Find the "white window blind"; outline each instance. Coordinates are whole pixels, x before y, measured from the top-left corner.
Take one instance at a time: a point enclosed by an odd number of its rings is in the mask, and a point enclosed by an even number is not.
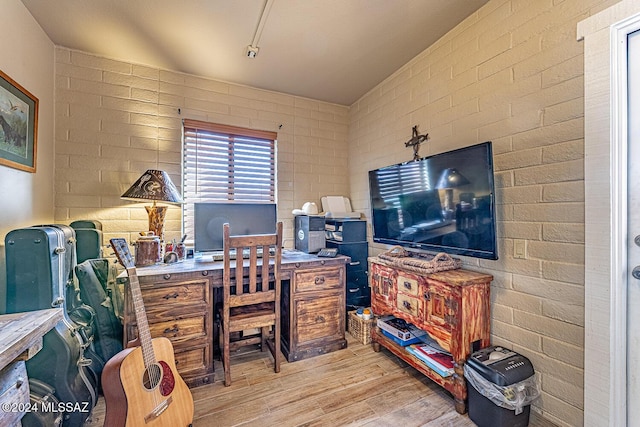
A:
[[[275,203],[275,145],[277,134],[273,132],[255,130],[191,120],[183,121],[184,140],[183,179],[183,192],[185,203],[183,207],[184,231],[193,237],[193,204],[197,202],[212,202]]]

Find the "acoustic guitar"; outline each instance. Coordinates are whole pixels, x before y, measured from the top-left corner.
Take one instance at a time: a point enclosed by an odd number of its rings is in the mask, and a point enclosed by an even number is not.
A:
[[[125,239],[111,239],[110,242],[120,263],[126,268],[136,317],[140,346],[125,349],[113,356],[105,365],[102,376],[103,392],[106,404],[105,426],[183,427],[191,425],[194,412],[193,398],[189,389],[176,370],[173,347],[170,341],[163,337],[152,339],[142,298],[134,262]]]

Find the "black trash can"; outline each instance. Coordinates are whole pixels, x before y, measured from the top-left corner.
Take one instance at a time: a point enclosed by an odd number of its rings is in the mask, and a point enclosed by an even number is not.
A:
[[[529,425],[530,404],[538,397],[539,393],[535,379],[535,372],[529,359],[511,350],[498,346],[492,346],[476,352],[472,354],[465,365],[464,370],[468,393],[468,414],[470,419],[480,427],[525,427]]]

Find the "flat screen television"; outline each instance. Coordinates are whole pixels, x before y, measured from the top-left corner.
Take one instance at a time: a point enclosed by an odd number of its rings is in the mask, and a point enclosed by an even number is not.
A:
[[[492,147],[491,141],[427,157],[414,161],[393,165],[370,171],[369,176],[370,195],[374,242],[487,259],[498,259],[496,228],[494,179]]]
[[[194,252],[199,253],[223,251],[223,223],[229,223],[231,235],[266,234],[275,233],[277,212],[275,204],[255,203],[223,203],[208,202],[194,204]]]

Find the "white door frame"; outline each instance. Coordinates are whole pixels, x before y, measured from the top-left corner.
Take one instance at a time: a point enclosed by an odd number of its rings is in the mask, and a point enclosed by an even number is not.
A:
[[[628,247],[628,146],[629,142],[628,125],[629,112],[628,93],[628,35],[640,29],[640,15],[634,15],[611,26],[611,94],[612,98],[611,107],[611,170],[612,221],[611,228],[611,318],[611,404],[613,425],[625,426],[630,424],[627,418],[627,351],[628,327],[627,297],[629,284]]]
[[[640,28],[640,3],[636,0],[624,0],[578,24],[578,39],[584,39],[585,76],[585,316],[584,426],[627,426],[626,350],[627,346],[627,240],[627,67],[627,35]]]

